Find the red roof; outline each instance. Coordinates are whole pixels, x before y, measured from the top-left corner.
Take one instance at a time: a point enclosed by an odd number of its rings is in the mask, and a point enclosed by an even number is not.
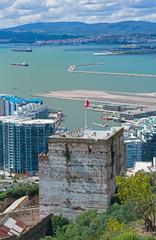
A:
[[[8,237],[10,235],[4,232],[0,229],[0,238]]]
[[[15,219],[16,221],[16,225],[17,225],[23,229],[25,229],[27,226],[25,223],[19,220]]]
[[[2,225],[0,227],[0,239],[6,237],[13,235],[20,235],[27,227],[27,225],[23,222],[17,219],[16,219],[9,217],[5,217],[3,221],[2,219]],[[18,230],[17,226],[21,228]]]
[[[10,229],[7,227],[3,225],[0,227],[0,238],[5,237],[11,236],[9,234]]]

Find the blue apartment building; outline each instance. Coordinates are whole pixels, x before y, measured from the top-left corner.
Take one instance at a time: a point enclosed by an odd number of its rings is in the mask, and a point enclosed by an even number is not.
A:
[[[126,168],[131,168],[135,166],[135,162],[140,161],[142,161],[143,157],[143,143],[140,139],[136,139],[135,137],[131,138],[130,138],[124,142],[125,144],[125,157],[126,161],[125,162]]]
[[[156,157],[156,118],[154,115],[153,117],[143,118],[139,120],[138,121],[135,128],[131,128],[133,133],[129,132],[127,138],[125,133],[125,153],[126,167],[131,168],[129,167],[134,167],[136,161],[141,161],[148,162],[146,161],[152,162],[154,157]]]
[[[37,173],[38,169],[38,157],[41,152],[48,153],[48,137],[55,134],[55,121],[47,119],[24,119],[26,118],[21,119],[12,117],[8,118],[0,117],[0,131],[1,135],[0,144],[0,158],[1,156],[0,164],[3,169],[10,172],[21,173],[28,173],[33,174]]]
[[[54,120],[48,119],[49,113],[48,107],[44,105],[42,100],[37,98],[27,99],[15,96],[9,95],[0,95],[0,132],[1,136],[0,141],[0,169],[16,173],[28,173],[33,174],[38,171],[38,155],[43,152],[47,154],[48,148],[48,136],[55,134],[56,125]]]
[[[34,105],[36,104],[41,106],[43,103],[43,101],[41,99],[37,98],[27,99],[16,96],[10,95],[5,95],[1,94],[0,97],[0,116],[6,116],[13,115],[14,111],[16,111],[18,108],[19,107],[25,106],[29,104],[34,104]]]

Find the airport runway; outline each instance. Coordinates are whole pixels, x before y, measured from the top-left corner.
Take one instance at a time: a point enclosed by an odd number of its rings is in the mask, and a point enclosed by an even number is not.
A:
[[[33,94],[35,95],[33,96],[44,97],[59,99],[65,99],[80,100],[84,100],[87,98],[93,102],[112,102],[128,104],[135,104],[139,105],[146,106],[156,107],[156,93],[132,93],[112,92],[98,91],[86,90],[73,90],[69,91],[51,91],[44,93]]]

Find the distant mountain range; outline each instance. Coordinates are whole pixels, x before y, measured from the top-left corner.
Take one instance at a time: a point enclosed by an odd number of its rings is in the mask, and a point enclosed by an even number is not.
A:
[[[126,22],[110,23],[101,23],[89,24],[81,22],[42,22],[27,24],[15,27],[3,29],[0,30],[0,39],[7,39],[14,42],[19,42],[24,40],[24,38],[26,42],[33,42],[37,40],[45,40],[61,38],[74,37],[84,37],[94,35],[104,34],[119,35],[142,34],[156,34],[156,23],[147,22],[141,21],[124,21]]]

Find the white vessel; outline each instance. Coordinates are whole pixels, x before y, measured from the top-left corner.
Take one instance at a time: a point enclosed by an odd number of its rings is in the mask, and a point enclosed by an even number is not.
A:
[[[116,54],[115,53],[108,51],[104,51],[100,52],[96,52],[92,54],[95,56],[106,55]]]
[[[12,66],[22,66],[26,67],[30,65],[29,64],[25,62],[21,62],[23,63],[11,63]]]
[[[29,47],[25,48],[14,48],[10,49],[13,51],[22,52],[32,52],[32,49]]]

